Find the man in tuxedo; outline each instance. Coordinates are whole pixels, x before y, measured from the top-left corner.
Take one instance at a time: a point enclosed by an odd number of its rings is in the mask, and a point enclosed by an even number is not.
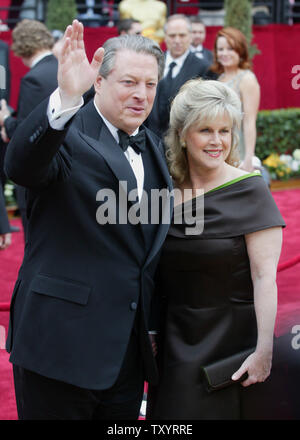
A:
[[[14,369],[14,376],[19,419],[138,419],[145,381],[154,382],[158,379],[149,333],[155,310],[153,306],[154,275],[161,247],[168,231],[172,207],[170,202],[163,203],[156,222],[135,222],[131,214],[153,208],[150,195],[154,189],[170,192],[172,184],[164,158],[162,143],[156,135],[142,125],[152,108],[158,81],[162,74],[164,57],[157,43],[141,36],[121,36],[110,39],[96,51],[90,65],[85,53],[82,24],[75,20],[66,30],[58,67],[58,89],[34,110],[18,128],[8,147],[5,164],[7,174],[14,181],[28,189],[28,239],[24,259],[13,294],[7,346]],[[95,99],[83,106],[82,96],[95,83]]]
[[[11,115],[5,99],[1,100],[0,120],[0,124],[5,130],[5,135],[6,140],[11,139],[17,127],[29,114],[36,106],[54,91],[57,86],[57,60],[52,51],[54,40],[53,36],[43,23],[33,20],[24,19],[16,25],[12,33],[13,44],[12,49],[16,56],[21,58],[25,66],[29,67],[30,69],[21,80],[17,110],[16,115]],[[26,190],[18,185],[16,191],[18,205],[21,215],[25,236],[26,234],[27,219],[26,208]]]
[[[153,109],[147,121],[147,125],[160,136],[164,135],[168,128],[169,120],[170,103],[184,83],[189,80],[196,77],[203,77],[208,68],[208,63],[202,59],[198,59],[195,55],[190,52],[191,38],[191,24],[189,18],[181,13],[169,16],[165,25],[165,41],[167,48],[165,63],[164,77],[159,84]]]
[[[192,30],[192,41],[190,49],[192,53],[194,53],[197,57],[206,61],[209,66],[213,63],[213,53],[209,50],[203,46],[206,36],[206,29],[205,25],[202,21],[199,16],[195,15],[195,16],[190,17]]]

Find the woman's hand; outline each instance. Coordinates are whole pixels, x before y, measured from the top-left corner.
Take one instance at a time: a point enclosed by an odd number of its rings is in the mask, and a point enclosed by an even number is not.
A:
[[[157,354],[157,348],[156,335],[152,333],[149,333],[149,336],[152,348],[153,355],[156,356]]]
[[[0,250],[4,250],[5,249],[11,245],[11,233],[8,233],[0,235]]]
[[[239,369],[232,375],[232,380],[238,380],[243,374],[248,373],[248,378],[240,383],[245,387],[258,382],[264,382],[270,374],[272,363],[272,352],[260,352],[256,351],[249,356],[248,356]]]

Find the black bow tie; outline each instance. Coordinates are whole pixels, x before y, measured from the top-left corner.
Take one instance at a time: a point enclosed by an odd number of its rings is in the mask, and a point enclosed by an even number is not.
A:
[[[119,139],[119,143],[123,151],[127,150],[128,146],[130,146],[139,154],[145,151],[146,147],[146,143],[145,132],[144,130],[140,130],[138,134],[134,136],[130,136],[122,130],[118,130]]]

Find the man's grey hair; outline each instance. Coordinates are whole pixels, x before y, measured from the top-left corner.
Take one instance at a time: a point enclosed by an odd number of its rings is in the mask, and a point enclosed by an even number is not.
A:
[[[168,24],[173,21],[176,20],[180,19],[183,20],[187,23],[187,27],[190,32],[192,31],[192,27],[190,18],[187,16],[183,14],[173,14],[168,17],[167,20],[164,25],[164,30],[165,34],[167,32]]]
[[[164,70],[164,55],[158,44],[154,41],[140,35],[126,35],[128,34],[108,39],[104,44],[103,47],[105,51],[103,61],[99,73],[105,78],[107,77],[114,67],[116,54],[118,51],[125,50],[130,50],[139,53],[151,55],[155,57],[157,61],[158,65],[158,81],[162,78]],[[130,59],[127,61],[130,62]]]

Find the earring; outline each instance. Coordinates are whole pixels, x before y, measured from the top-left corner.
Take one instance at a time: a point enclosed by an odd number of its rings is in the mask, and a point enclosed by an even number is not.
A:
[[[181,147],[184,149],[185,147],[186,149],[186,142],[184,140],[180,140]]]

